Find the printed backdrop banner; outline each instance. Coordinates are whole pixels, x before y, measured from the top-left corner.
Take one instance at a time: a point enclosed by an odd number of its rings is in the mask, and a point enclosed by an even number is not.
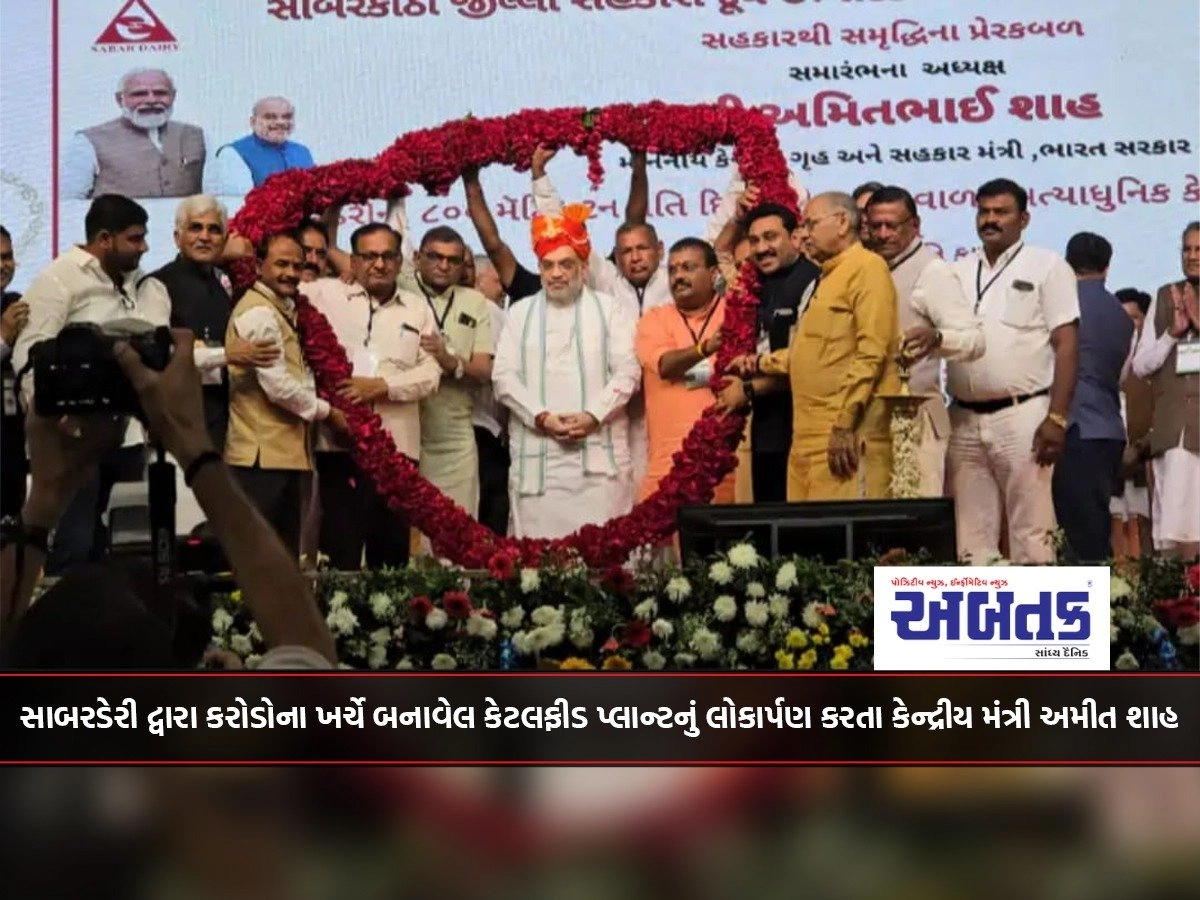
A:
[[[1002,5],[975,0],[219,0],[0,0],[4,33],[0,216],[15,236],[20,289],[57,250],[80,239],[96,157],[129,150],[114,94],[121,77],[135,68],[159,68],[170,74],[177,91],[162,149],[179,171],[130,164],[124,174],[151,212],[149,268],[170,259],[173,211],[182,192],[218,179],[217,150],[247,135],[254,101],[278,94],[295,104],[295,139],[318,163],[375,155],[404,132],[466,115],[502,115],[524,108],[661,100],[762,107],[774,118],[793,169],[809,192],[851,188],[868,179],[904,185],[916,195],[926,236],[951,258],[974,246],[973,189],[992,176],[1013,177],[1030,191],[1030,241],[1060,250],[1075,231],[1107,235],[1116,248],[1111,285],[1150,289],[1179,274],[1178,243],[1183,225],[1197,216],[1200,100],[1196,79],[1200,14],[1193,0],[1162,0],[1137,6],[1115,0],[1010,0]],[[651,158],[650,212],[665,241],[701,232],[731,177],[727,153],[703,157]],[[629,184],[624,147],[606,151],[607,180],[596,193],[588,188],[583,160],[556,158],[549,169],[565,198],[594,201],[600,242],[618,225]],[[528,264],[528,176],[489,169],[483,185],[506,238]],[[430,198],[418,189],[407,205],[413,232],[446,222],[477,244],[460,190]],[[384,215],[384,203],[347,212],[346,227]],[[226,178],[221,190],[232,213],[240,203],[240,187]]]

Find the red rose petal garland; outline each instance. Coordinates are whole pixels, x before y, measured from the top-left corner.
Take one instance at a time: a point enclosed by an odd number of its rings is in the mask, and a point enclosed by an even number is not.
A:
[[[778,202],[795,209],[797,196],[788,184],[788,170],[771,121],[755,110],[657,103],[623,104],[597,109],[527,110],[504,118],[467,118],[402,136],[374,160],[347,160],[317,168],[279,172],[249,194],[229,229],[256,243],[265,236],[295,227],[309,214],[339,203],[355,203],[406,195],[411,184],[420,184],[433,194],[445,194],[466,168],[500,164],[527,170],[536,146],[568,147],[589,159],[589,178],[595,188],[603,178],[600,149],[605,140],[652,153],[693,155],[729,144],[744,179],[759,186],[761,202]],[[414,525],[431,539],[436,553],[463,566],[511,573],[516,564],[537,565],[549,554],[576,552],[590,567],[621,565],[636,548],[664,540],[673,533],[679,505],[709,502],[716,486],[736,465],[735,451],[745,426],[744,416],[719,414],[711,407],[694,426],[657,491],[626,515],[600,525],[587,525],[568,538],[551,541],[502,537],[480,524],[426,480],[398,450],[378,415],[367,406],[344,400],[335,389],[352,371],[345,353],[323,315],[301,297],[298,314],[302,345],[316,379],[318,393],[346,414],[353,437],[352,455],[395,509],[406,511]],[[719,373],[735,355],[753,352],[756,338],[757,276],[749,265],[726,297],[725,337],[716,363]],[[250,286],[255,276],[252,260],[234,265],[239,292]]]

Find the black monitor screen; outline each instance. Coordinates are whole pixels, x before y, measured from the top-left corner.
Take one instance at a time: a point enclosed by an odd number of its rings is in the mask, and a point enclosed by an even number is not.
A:
[[[686,506],[679,509],[678,520],[681,548],[685,560],[707,556],[748,538],[762,555],[770,556],[800,555],[829,562],[876,556],[896,548],[912,552],[925,551],[933,561],[955,562],[957,555],[953,501],[947,498],[900,500],[825,501],[802,503]]]

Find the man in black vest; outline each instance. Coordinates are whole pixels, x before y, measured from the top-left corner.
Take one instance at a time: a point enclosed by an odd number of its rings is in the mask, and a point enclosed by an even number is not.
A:
[[[786,348],[806,302],[815,288],[821,270],[801,254],[797,219],[792,211],[778,204],[760,204],[746,214],[741,224],[749,242],[751,258],[760,275],[759,330],[759,352],[766,353]],[[751,452],[753,495],[755,502],[786,502],[787,462],[792,439],[792,401],[786,376],[758,375],[742,380],[732,379],[719,396],[720,406],[736,409],[752,407]]]
[[[15,260],[10,233],[0,225],[0,369],[3,379],[3,414],[0,420],[0,517],[18,516],[25,501],[27,466],[23,422],[17,402],[16,381],[10,358],[13,345],[29,319],[29,309],[19,293],[7,291],[15,271]]]
[[[230,364],[261,367],[270,365],[279,356],[279,348],[270,342],[253,342],[236,339],[225,347],[224,340],[232,307],[230,278],[218,267],[227,239],[227,215],[224,206],[210,195],[196,195],[183,200],[177,209],[174,236],[179,254],[174,260],[151,274],[163,284],[171,300],[171,327],[191,329],[196,339],[195,362],[201,373],[206,426],[215,447],[224,448],[228,416],[228,385],[225,367]]]

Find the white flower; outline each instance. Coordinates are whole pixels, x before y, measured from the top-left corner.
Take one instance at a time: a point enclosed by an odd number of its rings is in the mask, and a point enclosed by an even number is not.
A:
[[[245,657],[251,654],[253,647],[251,640],[247,635],[236,633],[230,636],[229,643],[229,647],[231,651],[240,657]]]
[[[670,638],[674,631],[674,627],[671,622],[664,619],[656,619],[651,626],[652,633],[657,637],[664,640]]]
[[[1178,642],[1182,645],[1187,646],[1195,645],[1200,642],[1200,622],[1191,625],[1178,628],[1176,634]]]
[[[392,637],[392,633],[390,629],[386,628],[380,628],[371,632],[368,637],[372,644],[377,645],[386,646],[390,644]]]
[[[744,653],[755,654],[761,652],[763,646],[759,632],[755,630],[746,630],[739,633],[736,639],[736,645],[738,650]]]
[[[565,636],[565,627],[561,622],[555,624],[540,626],[534,629],[529,634],[530,645],[535,652],[562,644]]]
[[[369,599],[369,605],[372,613],[377,620],[384,621],[391,619],[393,617],[395,610],[394,604],[390,596],[382,592],[378,592],[371,595]]]
[[[352,671],[356,668],[344,662],[340,662],[336,665],[338,670],[343,670]]]
[[[649,621],[657,615],[658,609],[655,599],[649,598],[636,605],[633,610],[634,616],[645,621]]]
[[[532,623],[538,626],[545,626],[558,624],[562,624],[564,619],[563,611],[561,607],[555,607],[547,605],[543,605],[534,609],[530,616]]]
[[[1113,609],[1112,616],[1118,626],[1125,628],[1131,627],[1135,621],[1135,616],[1127,607],[1121,606]]]
[[[685,652],[675,653],[673,659],[677,668],[686,668],[692,666],[696,662],[697,658],[694,654]]]
[[[394,626],[392,633],[392,637],[394,642],[398,644],[403,642],[405,633],[405,628],[403,624]]]
[[[1115,643],[1119,638],[1120,628],[1115,624],[1110,624],[1110,643]]]
[[[666,585],[665,592],[668,598],[674,602],[680,602],[690,596],[691,592],[691,586],[687,578],[681,576],[677,576],[670,579]]]
[[[472,612],[468,617],[466,624],[466,630],[469,635],[482,638],[486,640],[490,640],[495,637],[498,629],[495,621],[488,617]]]
[[[643,653],[642,662],[647,669],[654,670],[660,670],[664,668],[666,663],[665,657],[656,651],[650,650]]]
[[[529,632],[519,631],[512,634],[511,643],[514,651],[519,655],[526,656],[531,655],[534,651],[531,642]]]
[[[776,574],[775,581],[776,588],[782,591],[790,590],[798,585],[798,579],[796,567],[794,562],[788,561],[782,564]]]
[[[737,615],[737,605],[734,597],[727,595],[720,595],[713,602],[712,609],[718,620],[724,622],[732,621]]]
[[[332,608],[326,619],[327,624],[335,635],[351,635],[358,627],[359,623],[356,615],[347,607],[342,605]]]
[[[755,581],[747,584],[745,590],[747,597],[754,599],[760,599],[766,596],[766,588],[759,582]]]
[[[224,634],[233,624],[233,617],[224,609],[218,608],[213,613],[211,623],[214,634]]]
[[[520,571],[520,589],[522,593],[528,594],[537,590],[540,585],[540,578],[538,570],[534,568],[522,568]]]
[[[569,636],[571,643],[578,649],[583,650],[591,647],[594,641],[595,637],[593,630],[589,627],[584,627],[580,628],[574,628],[570,631]]]
[[[698,628],[689,642],[689,647],[697,653],[703,660],[711,660],[720,654],[722,648],[721,639],[719,635],[705,628]]]
[[[525,616],[525,611],[523,607],[519,606],[514,606],[502,613],[500,619],[501,624],[506,628],[511,630],[519,627],[523,621]]]
[[[410,656],[404,656],[396,665],[396,670],[411,670],[415,668],[414,662]]]
[[[387,662],[388,648],[386,644],[376,644],[371,647],[368,656],[368,664],[369,668],[375,670],[383,668]]]
[[[768,598],[768,605],[771,616],[777,619],[783,619],[789,614],[791,599],[783,595],[774,593]]]
[[[263,643],[263,636],[256,622],[252,622],[248,630],[248,634],[252,641],[259,643]]]
[[[718,585],[727,585],[733,580],[733,572],[729,564],[723,561],[717,561],[712,564],[709,569],[709,577],[712,582]]]
[[[457,661],[453,656],[447,653],[438,653],[431,659],[431,668],[435,670],[449,670],[457,668]]]
[[[1132,595],[1133,591],[1131,585],[1124,579],[1116,575],[1110,575],[1110,601],[1116,601]]]
[[[1135,656],[1129,650],[1125,650],[1117,659],[1115,663],[1115,668],[1122,670],[1135,670],[1140,668],[1139,664]]]
[[[348,596],[346,592],[340,590],[335,592],[334,592],[330,598],[329,607],[332,610],[346,605],[348,601]]]
[[[814,601],[807,604],[804,608],[802,615],[802,621],[805,626],[810,629],[815,629],[825,620],[818,608],[818,604]]]
[[[727,557],[731,566],[741,569],[749,569],[758,565],[759,557],[754,547],[747,543],[739,543],[729,549]]]
[[[425,616],[425,626],[429,629],[434,631],[442,629],[447,623],[448,617],[444,610],[440,608],[434,608]]]
[[[766,602],[759,600],[747,602],[744,607],[744,614],[747,623],[755,627],[761,627],[767,624],[769,616],[769,608]]]
[[[252,654],[244,659],[244,664],[247,669],[256,669],[261,662],[262,656],[258,654]]]

